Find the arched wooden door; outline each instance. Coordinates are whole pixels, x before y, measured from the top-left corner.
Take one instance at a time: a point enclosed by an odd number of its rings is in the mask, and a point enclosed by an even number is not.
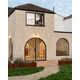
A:
[[[44,42],[44,41],[39,38],[33,38],[29,40],[28,40],[25,46],[25,59],[28,60],[38,60],[36,61],[40,60],[38,61],[46,60],[46,46]]]

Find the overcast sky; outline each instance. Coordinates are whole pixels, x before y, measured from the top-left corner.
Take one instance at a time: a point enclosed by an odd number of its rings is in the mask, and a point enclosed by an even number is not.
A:
[[[15,7],[15,6],[24,4],[28,3],[32,3],[38,5],[42,7],[47,8],[51,10],[53,10],[53,6],[54,8],[56,13],[57,13],[63,16],[67,16],[72,14],[72,0],[8,0],[8,6],[11,7]]]

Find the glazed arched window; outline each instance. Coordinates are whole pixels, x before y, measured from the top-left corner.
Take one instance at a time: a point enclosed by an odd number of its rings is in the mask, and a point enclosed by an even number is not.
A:
[[[44,42],[44,41],[39,38],[33,38],[29,40],[28,40],[25,46],[25,59],[28,60],[41,60],[39,61],[43,60],[46,60],[46,46]]]
[[[69,44],[67,40],[63,38],[62,38],[58,40],[56,44],[56,56],[68,56],[69,54]]]

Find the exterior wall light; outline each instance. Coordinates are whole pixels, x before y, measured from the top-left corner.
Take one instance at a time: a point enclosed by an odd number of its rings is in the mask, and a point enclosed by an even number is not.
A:
[[[32,34],[33,37],[40,37],[40,35],[38,34]]]

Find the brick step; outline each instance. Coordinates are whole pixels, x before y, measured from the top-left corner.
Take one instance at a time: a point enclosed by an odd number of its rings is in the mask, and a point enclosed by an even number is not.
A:
[[[58,65],[58,61],[56,60],[52,60],[54,61],[37,61],[37,66],[54,66]]]

